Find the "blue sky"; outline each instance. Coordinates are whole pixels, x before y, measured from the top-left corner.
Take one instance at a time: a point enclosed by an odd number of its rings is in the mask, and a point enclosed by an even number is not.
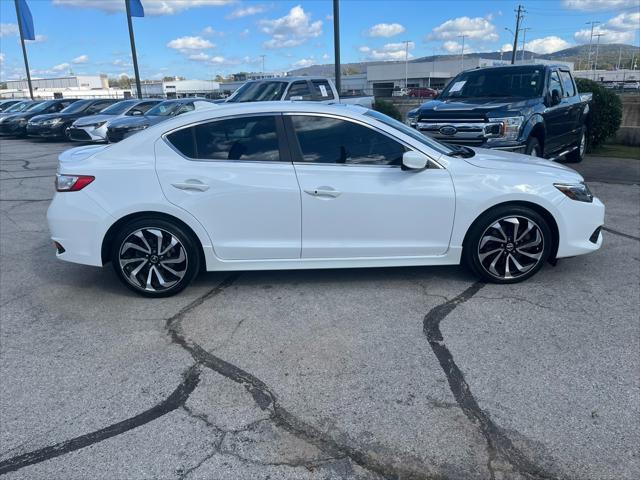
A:
[[[270,71],[286,71],[294,67],[333,62],[332,0],[264,1],[220,0],[141,0],[148,16],[133,19],[142,78],[148,79],[171,75],[205,79],[218,74],[261,70],[261,55],[265,55],[265,70]],[[405,59],[404,41],[410,41],[410,56],[417,57],[434,54],[461,53],[461,35],[465,35],[465,52],[511,49],[512,37],[505,27],[514,29],[516,1],[496,0],[459,1],[415,0],[341,0],[342,62]],[[47,77],[70,73],[84,74],[133,75],[123,0],[27,0],[33,15],[37,40],[28,44],[29,59],[34,77]],[[596,30],[603,34],[601,42],[639,44],[640,0],[538,0],[522,2],[527,10],[523,26],[527,28],[527,49],[540,53],[546,53],[589,41],[590,27],[586,22],[597,21]],[[0,79],[24,77],[24,68],[18,40],[14,0],[0,0]]]

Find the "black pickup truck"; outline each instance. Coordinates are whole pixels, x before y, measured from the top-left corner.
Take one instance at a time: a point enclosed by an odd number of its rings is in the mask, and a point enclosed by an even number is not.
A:
[[[564,156],[568,162],[581,162],[586,149],[588,121],[591,94],[579,94],[573,78],[568,68],[564,66],[534,65],[481,68],[462,72],[453,79],[438,97],[425,103],[408,114],[408,123],[422,132],[444,142],[475,147],[500,149],[553,159]]]

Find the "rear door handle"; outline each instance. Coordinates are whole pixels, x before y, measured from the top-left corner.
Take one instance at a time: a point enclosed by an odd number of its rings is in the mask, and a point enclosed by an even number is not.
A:
[[[203,192],[209,189],[209,186],[197,180],[187,180],[186,182],[178,183],[173,183],[172,186],[177,189],[183,190],[187,190],[198,191]]]
[[[312,196],[323,197],[336,198],[342,194],[338,191],[330,187],[317,187],[314,189],[305,189],[304,192]]]

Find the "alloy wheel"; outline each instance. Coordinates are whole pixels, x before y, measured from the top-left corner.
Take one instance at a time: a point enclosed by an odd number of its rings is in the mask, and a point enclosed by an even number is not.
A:
[[[508,216],[500,219],[490,225],[484,232],[480,238],[477,251],[479,263],[488,274],[495,278],[507,280],[517,278],[526,274],[542,261],[544,250],[544,237],[540,228],[535,222],[528,218],[521,216]]]
[[[133,232],[123,241],[119,251],[119,264],[125,279],[136,288],[151,292],[160,292],[165,291],[177,285],[186,274],[188,266],[188,258],[185,248],[178,238],[166,230],[152,227],[148,228],[141,228]]]
[[[579,148],[579,157],[581,158],[585,155],[586,149],[586,133],[584,132],[582,132]]]

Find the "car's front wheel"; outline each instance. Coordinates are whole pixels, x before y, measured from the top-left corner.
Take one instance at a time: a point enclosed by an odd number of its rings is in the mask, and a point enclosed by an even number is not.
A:
[[[552,234],[547,222],[541,215],[529,208],[518,206],[503,206],[487,212],[472,225],[464,245],[463,256],[464,263],[481,279],[493,283],[517,283],[533,276],[543,265],[550,254],[553,242]]]
[[[199,270],[200,260],[196,241],[189,232],[176,223],[158,218],[137,219],[125,224],[116,235],[112,244],[111,260],[116,274],[127,287],[144,296],[151,297],[167,297],[182,291],[193,279]]]

